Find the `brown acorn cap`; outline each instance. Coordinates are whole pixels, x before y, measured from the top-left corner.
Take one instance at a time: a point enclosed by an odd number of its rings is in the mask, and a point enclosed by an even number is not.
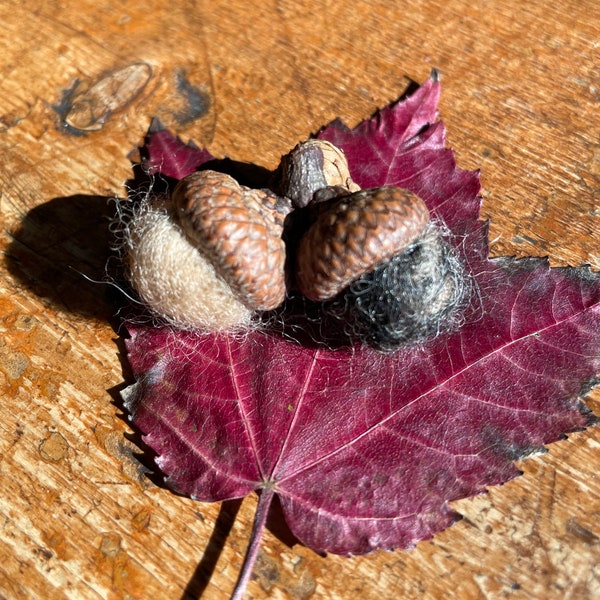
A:
[[[284,301],[286,292],[284,268],[285,264],[285,246],[282,239],[283,221],[289,209],[285,202],[270,191],[252,189],[239,185],[230,175],[208,170],[193,173],[180,181],[173,193],[172,200],[181,226],[189,240],[212,262],[217,272],[230,286],[235,295],[251,310],[269,310],[277,307]]]
[[[324,188],[335,186],[343,187],[349,192],[359,191],[359,186],[353,182],[349,170],[348,164],[343,151],[328,141],[317,139],[312,139],[298,144],[288,154],[282,157],[280,166],[277,173],[278,180],[277,187],[280,193],[289,198],[296,207],[305,207],[312,201],[314,193]]]
[[[300,240],[296,261],[296,281],[301,292],[311,300],[322,301],[334,297],[351,283],[383,262],[399,254],[420,237],[429,222],[429,212],[424,202],[408,190],[396,187],[383,187],[358,191],[333,201],[328,209],[321,211],[316,220]]]

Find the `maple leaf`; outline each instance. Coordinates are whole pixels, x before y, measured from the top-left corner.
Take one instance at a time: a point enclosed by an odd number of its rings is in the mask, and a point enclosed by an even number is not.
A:
[[[200,165],[211,160],[213,156],[205,149],[201,149],[192,143],[186,144],[166,130],[158,118],[154,118],[149,129],[146,143],[144,149],[143,163],[145,171],[151,175],[159,174],[176,179],[180,179],[191,173]]]
[[[544,259],[488,258],[487,225],[479,220],[479,173],[457,170],[452,152],[445,148],[444,124],[435,121],[440,85],[433,77],[406,99],[386,108],[351,131],[336,120],[318,134],[345,150],[353,179],[363,187],[398,184],[423,197],[434,217],[443,220],[453,233],[453,241],[472,275],[477,294],[460,330],[384,356],[367,347],[330,348],[303,345],[269,331],[254,331],[245,336],[206,335],[129,325],[128,357],[137,381],[125,393],[126,404],[146,443],[158,454],[157,462],[170,489],[208,503],[238,497],[262,490],[248,556],[255,552],[273,493],[279,496],[286,522],[299,540],[317,551],[359,555],[377,549],[408,548],[447,527],[458,518],[447,503],[485,491],[520,474],[513,462],[543,449],[544,445],[596,421],[579,398],[596,383],[600,367],[600,276],[585,269],[551,269]],[[208,158],[198,156],[173,170],[181,177]],[[153,155],[154,164],[168,165],[172,157]],[[247,566],[236,589],[242,589],[250,574]]]

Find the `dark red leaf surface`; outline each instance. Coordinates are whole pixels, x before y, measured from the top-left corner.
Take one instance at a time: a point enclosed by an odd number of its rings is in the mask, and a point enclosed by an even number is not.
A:
[[[172,489],[205,502],[240,497],[260,488],[273,488],[280,498],[287,524],[298,538],[312,549],[345,554],[365,553],[377,548],[407,548],[450,525],[457,517],[447,502],[485,491],[486,486],[502,483],[519,474],[513,462],[595,421],[579,400],[600,374],[600,277],[584,269],[550,269],[545,260],[488,259],[487,227],[479,220],[479,174],[457,170],[452,152],[446,149],[443,123],[435,121],[440,84],[432,78],[407,99],[389,107],[351,131],[337,120],[318,134],[344,149],[354,178],[362,187],[398,184],[420,194],[436,217],[445,221],[474,278],[476,293],[465,325],[457,332],[385,356],[367,348],[311,348],[260,330],[243,338],[175,332],[167,328],[130,326],[129,360],[138,382],[127,390],[126,404]],[[181,176],[205,160],[200,159],[166,169]]]
[[[154,119],[151,125],[147,141],[144,150],[144,167],[147,172],[152,175],[159,173],[165,176],[180,179],[194,171],[197,166],[212,159],[212,155],[205,149],[200,149],[193,144],[184,144],[179,138],[174,136],[164,128],[158,119]]]

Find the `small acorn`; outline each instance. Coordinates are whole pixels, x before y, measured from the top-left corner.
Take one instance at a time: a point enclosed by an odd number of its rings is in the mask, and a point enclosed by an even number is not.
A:
[[[174,191],[171,199],[161,198],[143,205],[127,226],[128,278],[144,302],[155,314],[178,328],[211,331],[225,331],[251,326],[253,311],[273,309],[283,302],[285,295],[285,245],[282,239],[283,221],[289,209],[289,203],[267,190],[255,190],[241,186],[229,175],[212,171],[194,172],[180,181]]]
[[[352,180],[344,153],[334,145],[327,141],[316,139],[311,139],[296,145],[287,155],[283,156],[275,175],[275,187],[281,195],[290,199],[295,208],[306,207],[313,199],[314,194],[320,190],[334,187],[351,192],[357,191],[361,188]]]

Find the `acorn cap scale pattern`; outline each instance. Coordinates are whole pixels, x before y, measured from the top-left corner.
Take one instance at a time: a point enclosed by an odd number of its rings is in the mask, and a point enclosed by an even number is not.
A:
[[[286,210],[282,210],[280,199],[268,190],[251,189],[240,185],[229,175],[213,171],[198,171],[180,181],[173,194],[172,200],[182,228],[188,238],[213,264],[217,272],[230,286],[235,295],[251,310],[272,310],[285,300],[285,246],[282,236]]]
[[[372,270],[378,265],[401,253],[420,237],[430,220],[429,210],[421,199],[406,189],[394,187],[363,190],[344,196],[333,202],[329,208],[321,213],[300,241],[296,261],[296,282],[301,292],[311,300],[323,301],[334,297],[351,283]]]

